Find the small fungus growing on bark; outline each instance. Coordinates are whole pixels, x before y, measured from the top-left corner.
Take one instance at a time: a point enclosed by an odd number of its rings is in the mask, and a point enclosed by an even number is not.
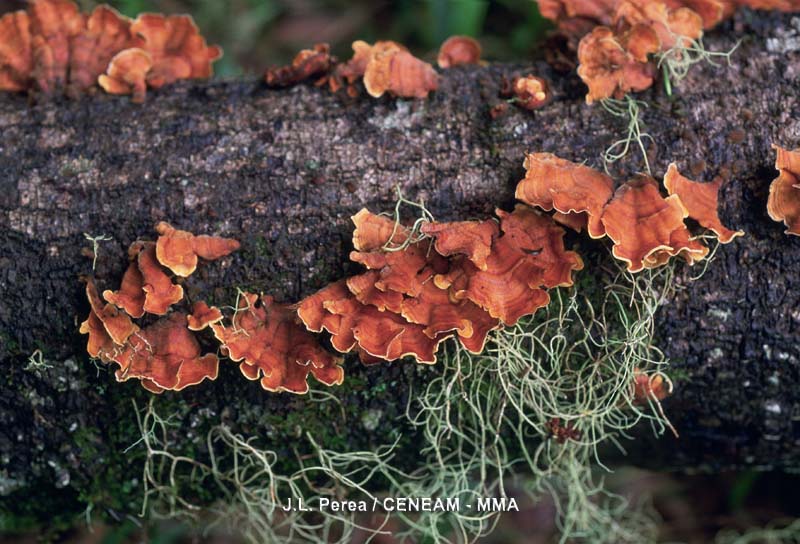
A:
[[[145,312],[158,315],[164,315],[172,304],[179,302],[183,297],[183,288],[179,285],[174,284],[157,259],[156,244],[152,242],[134,242],[129,251],[137,256],[138,266],[143,278],[143,289],[145,293],[145,301],[143,307]]]
[[[23,91],[29,88],[33,63],[30,24],[30,19],[26,11],[14,11],[0,17],[0,90],[7,91]]]
[[[792,151],[773,145],[777,153],[776,168],[779,172],[779,176],[771,182],[767,204],[768,215],[775,221],[783,221],[787,228],[786,234],[800,236],[800,148]]]
[[[685,47],[690,45],[690,40],[698,40],[703,35],[703,18],[693,10],[687,7],[670,8],[665,2],[648,0],[622,0],[617,6],[614,17],[614,22],[618,27],[643,25],[653,29],[658,36],[661,50],[667,50],[679,44]]]
[[[690,180],[680,174],[675,163],[671,163],[664,178],[664,185],[670,195],[677,195],[687,211],[690,218],[696,221],[702,226],[714,232],[721,243],[730,243],[735,237],[745,234],[741,231],[734,231],[725,227],[721,222],[717,213],[719,191],[722,185],[722,179],[718,177],[715,181],[708,183],[701,183]]]
[[[312,49],[303,49],[295,56],[290,65],[268,69],[265,74],[265,81],[268,87],[282,88],[291,86],[301,82],[313,79],[324,81],[326,76],[333,66],[333,60],[330,54],[330,46],[326,43],[319,43],[314,45]]]
[[[130,336],[139,330],[138,326],[132,322],[130,316],[121,311],[111,303],[104,304],[101,299],[93,280],[86,281],[86,295],[91,307],[91,314],[97,318],[97,321],[90,319],[81,326],[91,333],[98,331],[97,322],[99,321],[113,343],[119,345],[124,344]],[[102,341],[93,339],[90,335],[90,341],[97,345],[103,344]]]
[[[195,271],[198,263],[198,257],[211,261],[228,255],[240,247],[239,242],[233,239],[203,235],[195,235],[187,231],[175,229],[169,224],[162,221],[157,224],[155,228],[159,235],[156,245],[156,254],[160,263],[168,268],[178,276],[187,277]]]
[[[377,42],[370,50],[363,77],[364,85],[369,95],[377,98],[386,93],[395,96],[410,98],[426,98],[431,91],[437,90],[439,76],[430,64],[415,57],[404,47],[393,42]]]
[[[517,77],[512,80],[511,85],[511,90],[513,94],[515,104],[525,109],[532,110],[538,109],[549,103],[552,95],[547,83],[544,79],[531,75],[523,77]]]
[[[652,400],[661,401],[668,397],[673,391],[673,383],[660,372],[649,374],[634,368],[633,399],[636,404],[645,404]]]
[[[482,50],[479,42],[473,38],[466,36],[451,36],[441,45],[438,53],[437,60],[438,65],[442,68],[448,68],[461,65],[478,64],[480,61]]]
[[[311,374],[319,381],[327,385],[341,384],[344,376],[340,358],[335,357],[320,346],[316,338],[297,321],[297,313],[288,306],[276,303],[271,297],[245,293],[240,296],[237,308],[230,321],[230,326],[214,323],[210,325],[229,358],[240,363],[240,371],[250,380],[260,379],[261,387],[272,392],[286,391],[301,394],[308,392],[307,375]]]

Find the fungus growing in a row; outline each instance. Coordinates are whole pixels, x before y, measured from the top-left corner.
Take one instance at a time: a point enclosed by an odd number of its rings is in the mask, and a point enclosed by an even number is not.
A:
[[[240,247],[239,241],[233,239],[203,235],[195,235],[187,231],[176,229],[169,224],[162,221],[155,226],[159,235],[156,245],[156,254],[160,263],[168,268],[178,276],[187,277],[193,273],[196,269],[199,257],[206,260],[215,260],[228,255]]]
[[[466,36],[451,36],[441,45],[438,53],[437,60],[438,65],[442,68],[448,68],[461,65],[478,64],[480,61],[482,50],[479,42],[473,38]]]
[[[228,326],[218,322],[210,325],[215,335],[231,360],[238,362],[243,375],[251,380],[259,379],[262,388],[274,392],[285,391],[301,394],[308,392],[307,378],[310,373],[319,381],[327,385],[342,384],[344,373],[339,359],[320,346],[316,338],[298,322],[296,313],[288,306],[275,303],[272,297],[243,293]]]
[[[330,46],[326,43],[319,43],[314,45],[312,49],[303,49],[295,56],[290,65],[268,69],[265,74],[265,81],[268,87],[282,88],[291,86],[310,79],[320,80],[324,81],[331,69],[334,61],[330,54]]]
[[[28,10],[9,13],[0,18],[0,90],[19,91],[27,90],[45,94],[65,91],[69,96],[76,97],[92,89],[97,84],[113,94],[134,94],[134,101],[143,101],[147,85],[155,88],[179,79],[211,77],[211,63],[221,56],[221,50],[216,47],[208,47],[190,17],[143,14],[134,22],[105,5],[97,6],[91,14],[82,14],[73,0],[31,0]]]
[[[698,222],[701,226],[710,230],[716,234],[720,242],[724,244],[728,243],[738,236],[742,236],[745,232],[728,229],[722,224],[717,212],[719,195],[719,191],[722,185],[722,179],[718,178],[710,183],[703,183],[692,181],[680,174],[675,163],[671,163],[664,178],[664,185],[670,195],[677,195],[687,211],[690,218]]]
[[[792,151],[773,145],[777,155],[775,168],[779,171],[779,176],[771,182],[767,206],[768,214],[775,221],[782,221],[787,228],[785,233],[800,236],[800,148]]]
[[[640,175],[622,185],[613,193],[613,179],[586,166],[570,162],[548,153],[527,154],[525,162],[526,176],[517,186],[516,197],[523,202],[539,207],[546,211],[555,210],[554,219],[562,223],[580,228],[586,226],[590,237],[599,238],[608,235],[614,242],[613,255],[628,263],[628,270],[634,272],[663,265],[673,256],[681,256],[690,264],[703,259],[708,253],[708,248],[690,233],[683,219],[690,217],[702,226],[712,230],[724,244],[743,233],[724,228],[717,215],[718,192],[721,182],[702,184],[682,178],[673,164],[663,179],[670,195],[666,199],[662,196],[655,180],[651,176]]]

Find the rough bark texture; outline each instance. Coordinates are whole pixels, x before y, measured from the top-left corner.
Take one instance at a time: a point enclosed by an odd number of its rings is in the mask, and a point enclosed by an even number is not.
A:
[[[379,212],[393,208],[396,185],[410,198],[423,199],[440,220],[486,217],[498,206],[510,209],[525,151],[548,151],[597,166],[601,152],[626,130],[621,121],[583,102],[584,88],[574,74],[556,74],[543,63],[451,69],[444,74],[440,90],[427,101],[353,99],[305,86],[274,92],[251,80],[180,84],[150,94],[144,106],[101,94],[77,102],[57,101],[30,105],[24,96],[0,95],[0,359],[3,363],[0,402],[0,496],[5,496],[3,511],[15,512],[15,496],[43,497],[44,507],[103,500],[106,482],[128,482],[136,495],[138,464],[119,453],[136,438],[131,399],[147,399],[136,383],[119,384],[89,363],[77,325],[87,314],[79,276],[92,273],[92,261],[80,252],[90,245],[83,233],[114,237],[100,244],[95,274],[101,284],[117,284],[126,263],[125,247],[137,237],[153,238],[153,225],[161,219],[195,232],[232,236],[244,242],[242,250],[189,279],[189,294],[230,304],[236,287],[263,291],[290,302],[358,268],[347,263],[351,230],[350,216],[364,206]],[[680,281],[689,284],[660,313],[661,344],[677,370],[678,389],[665,408],[682,435],[680,441],[644,443],[665,453],[662,466],[723,469],[742,465],[800,469],[800,394],[794,386],[800,376],[800,238],[784,236],[782,226],[768,220],[765,205],[769,182],[775,177],[772,141],[786,147],[800,146],[800,53],[764,45],[790,27],[790,16],[744,14],[707,38],[708,49],[726,50],[743,37],[730,66],[697,65],[670,100],[659,86],[640,97],[648,103],[642,120],[655,141],[651,155],[654,174],[661,176],[670,161],[701,179],[726,178],[721,213],[729,226],[745,230],[748,235],[722,250],[701,280],[687,283],[694,270],[683,269]],[[224,362],[221,378],[161,402],[206,407],[206,420],[223,418],[268,437],[270,428],[292,422],[292,412],[317,413],[327,431],[351,448],[381,443],[381,432],[369,433],[356,422],[337,428],[336,415],[296,397],[265,393]],[[423,381],[431,370],[404,363],[367,368],[348,360],[346,385],[337,392],[345,406],[379,418],[382,432],[404,408],[408,383]],[[530,72],[550,78],[555,91],[554,103],[534,113],[512,108],[494,121],[487,112],[496,101],[501,77]],[[53,368],[44,371],[26,370],[28,356],[38,348]],[[617,169],[619,179],[643,166],[634,151]],[[105,498],[122,512],[132,511],[131,505]],[[189,439],[196,420],[186,419]],[[649,450],[639,460],[658,458]],[[22,513],[41,518],[40,510]]]

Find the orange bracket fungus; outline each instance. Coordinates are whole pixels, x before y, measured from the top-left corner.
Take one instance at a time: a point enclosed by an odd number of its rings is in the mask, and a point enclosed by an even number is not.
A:
[[[518,200],[547,211],[556,210],[555,219],[579,230],[585,225],[591,238],[601,238],[606,234],[601,219],[603,209],[613,193],[614,182],[610,177],[589,167],[567,161],[549,153],[534,153],[526,155],[524,166],[526,170],[526,177],[517,185],[515,195]]]
[[[792,151],[773,145],[777,153],[776,168],[779,172],[779,176],[771,182],[767,204],[768,215],[775,221],[783,221],[787,228],[786,234],[800,236],[800,148]]]
[[[106,74],[101,74],[98,79],[98,84],[109,94],[125,95],[130,94],[134,103],[141,103],[145,101],[147,87],[146,76],[153,66],[152,59],[147,52],[139,48],[131,48],[120,52],[111,59]]]
[[[130,264],[123,276],[120,288],[118,291],[107,290],[103,292],[103,297],[108,302],[122,309],[130,316],[136,318],[142,317],[145,313],[144,306],[146,299],[146,294],[144,290],[144,278],[136,261],[132,260]],[[134,251],[135,255],[130,255],[133,260],[138,257],[138,252]]]
[[[327,385],[341,384],[344,374],[339,358],[335,357],[320,346],[316,338],[298,322],[296,313],[288,306],[275,303],[271,297],[243,293],[228,326],[218,322],[210,325],[215,335],[230,359],[239,362],[242,374],[250,380],[260,379],[261,386],[267,390],[276,392],[283,391],[301,394],[308,392],[307,375],[311,374],[319,381]]]
[[[187,320],[188,328],[193,331],[199,331],[204,329],[212,324],[217,323],[223,319],[223,315],[220,309],[214,306],[209,307],[207,303],[203,301],[198,301],[193,305],[191,314],[187,316]]]
[[[162,221],[155,226],[159,235],[156,245],[156,254],[160,263],[168,268],[178,276],[187,277],[195,271],[198,261],[198,257],[208,260],[215,260],[228,255],[240,247],[239,242],[232,239],[202,235],[196,236],[189,232],[176,229],[167,223]]]
[[[444,256],[450,256],[456,254],[466,255],[479,269],[486,270],[487,266],[486,258],[490,255],[494,239],[499,235],[499,224],[495,221],[489,220],[481,222],[468,221],[445,223],[429,223],[422,226],[421,232],[434,238],[436,251]]]
[[[174,284],[157,260],[156,244],[152,242],[135,242],[130,248],[138,257],[138,266],[143,278],[143,289],[145,293],[144,311],[151,314],[162,315],[166,314],[170,306],[182,300],[183,296],[183,288],[179,285]]]
[[[438,75],[431,65],[415,57],[404,47],[394,42],[387,41],[377,43],[370,48],[368,60],[365,66],[363,77],[364,85],[369,95],[377,98],[386,93],[395,96],[410,98],[426,98],[430,91],[438,89]],[[363,50],[359,52],[354,43],[354,50],[359,54],[364,55]]]
[[[111,94],[133,94],[134,101],[143,102],[147,86],[157,88],[180,79],[207,78],[212,75],[211,63],[221,57],[221,50],[215,46],[207,46],[190,16],[181,15],[165,16],[157,14],[142,14],[134,22],[105,5],[97,6],[91,14],[83,14],[73,0],[31,0],[27,11],[12,12],[0,18],[0,91],[35,91],[46,95],[63,91],[73,98],[93,89],[97,83]]]
[[[661,46],[658,34],[649,26],[640,24],[617,36],[610,28],[601,26],[595,28],[581,40],[578,50],[579,63],[578,74],[590,90],[585,98],[588,104],[608,98],[622,98],[627,92],[645,90],[651,86],[654,80],[655,68],[649,62],[648,55],[658,52]]]
[[[517,184],[516,195],[518,199],[547,211],[555,210],[554,219],[578,230],[585,225],[591,238],[601,238],[607,234],[614,242],[613,255],[627,263],[629,271],[634,272],[663,265],[673,256],[682,256],[690,265],[705,258],[709,250],[698,238],[692,236],[683,219],[690,217],[716,234],[722,243],[727,243],[743,233],[729,230],[721,224],[717,215],[718,192],[721,182],[703,184],[691,181],[679,175],[675,166],[671,165],[663,181],[670,195],[664,199],[653,177],[641,174],[621,185],[612,193],[614,185],[610,177],[586,166],[570,162],[548,153],[527,154],[525,161],[526,177]]]
[[[141,380],[143,386],[152,392],[159,393],[164,390],[179,391],[189,386],[199,384],[205,379],[216,380],[218,372],[218,357],[214,354],[202,355],[199,343],[186,326],[186,315],[176,312],[131,336],[121,353],[114,355],[113,359],[119,366],[115,373],[117,380],[121,382],[133,378]]]
[[[265,74],[265,81],[268,87],[287,87],[312,78],[316,78],[324,81],[333,64],[333,59],[330,54],[330,46],[325,43],[319,43],[314,45],[312,49],[304,49],[295,56],[290,65],[267,70]]]
[[[634,402],[638,404],[645,404],[650,401],[654,400],[658,402],[668,397],[673,392],[673,384],[665,375],[659,372],[648,374],[636,368],[634,369],[633,398]]]
[[[448,68],[461,65],[476,64],[480,62],[482,50],[478,41],[468,36],[451,36],[441,45],[438,53],[437,60],[438,65],[442,68]]]
[[[719,193],[722,183],[722,179],[718,177],[715,181],[708,183],[701,183],[690,180],[679,173],[675,164],[671,163],[664,178],[664,185],[670,195],[677,195],[687,211],[690,218],[696,221],[702,226],[714,232],[721,243],[729,243],[736,237],[745,234],[741,231],[733,231],[723,226],[719,218],[717,212]]]
[[[618,188],[613,198],[605,208],[602,219],[607,235],[615,242],[612,251],[615,257],[628,263],[628,270],[634,272],[664,264],[671,256],[682,255],[690,264],[703,259],[708,254],[708,248],[698,241],[693,239],[684,222],[688,214],[677,195],[672,195],[666,198],[662,197],[655,180],[645,175],[639,175]]]

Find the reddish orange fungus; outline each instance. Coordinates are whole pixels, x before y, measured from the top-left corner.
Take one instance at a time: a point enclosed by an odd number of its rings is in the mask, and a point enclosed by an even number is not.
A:
[[[147,84],[146,79],[147,73],[152,69],[152,59],[147,52],[139,48],[131,48],[123,51],[114,56],[109,63],[106,74],[101,74],[98,78],[98,83],[108,94],[132,95],[132,102],[141,103],[145,100]]]
[[[403,47],[393,42],[377,42],[370,50],[363,77],[364,84],[368,94],[377,98],[388,92],[394,96],[413,98],[426,98],[429,92],[438,89],[438,75],[431,65],[415,57]]]
[[[542,107],[550,101],[551,95],[547,82],[543,79],[535,76],[530,75],[528,76],[515,78],[512,82],[512,91],[517,105],[525,109],[534,110]]]
[[[773,145],[777,153],[776,168],[779,172],[779,176],[771,183],[767,205],[769,216],[775,221],[783,221],[787,228],[786,233],[800,236],[800,148],[792,151]]]
[[[452,36],[441,44],[437,58],[438,65],[442,68],[448,68],[461,65],[474,64],[479,63],[481,55],[481,47],[478,41],[468,36]]]
[[[660,372],[648,374],[638,369],[634,369],[633,399],[636,404],[645,404],[651,400],[659,401],[663,400],[671,394],[673,389],[672,383]]]
[[[654,68],[648,61],[648,55],[659,52],[661,45],[657,34],[651,27],[639,24],[617,37],[611,29],[604,27],[597,27],[581,40],[578,50],[579,65],[578,74],[590,89],[586,97],[587,104],[608,98],[620,98],[630,91],[639,91],[651,87],[654,77]]]
[[[318,43],[311,49],[304,49],[295,56],[290,65],[269,69],[265,74],[265,81],[268,87],[287,87],[314,78],[323,78],[332,69],[332,59],[329,45],[325,43]]]
[[[121,285],[118,291],[107,290],[103,292],[103,297],[108,302],[122,309],[129,315],[135,318],[141,318],[144,314],[144,307],[146,295],[144,288],[144,279],[140,271],[136,262],[132,261],[123,276]]]
[[[0,19],[0,90],[7,91],[22,91],[28,89],[30,85],[31,72],[33,68],[32,45],[32,38],[30,28],[30,20],[26,11],[18,11],[4,14]]]
[[[606,233],[601,220],[604,207],[613,194],[613,180],[606,175],[586,166],[568,161],[549,153],[534,153],[527,155],[524,164],[526,176],[517,186],[515,195],[517,199],[530,205],[539,207],[546,211],[555,210],[561,213],[560,221],[574,228],[586,226],[588,234],[593,238],[601,238]]]
[[[158,393],[164,390],[181,390],[188,386],[195,385],[206,379],[215,380],[218,373],[218,360],[215,354],[202,355],[199,343],[186,326],[186,315],[179,313],[173,313],[131,336],[121,352],[112,357],[119,366],[115,373],[117,380],[121,382],[133,378],[141,380],[143,386],[152,392]]]
[[[212,330],[232,360],[241,361],[240,370],[250,380],[260,379],[261,387],[270,391],[285,391],[302,394],[308,391],[307,377],[310,373],[319,381],[328,385],[341,384],[344,375],[340,360],[322,348],[314,336],[298,323],[296,313],[288,306],[275,303],[271,297],[245,293],[240,298],[238,306],[229,326],[218,323],[211,324]]]
[[[683,221],[688,214],[677,195],[673,195],[663,199],[656,183],[650,176],[640,175],[623,185],[616,191],[613,199],[606,207],[602,219],[607,234],[614,242],[613,252],[614,256],[628,263],[628,270],[632,272],[661,265],[672,256],[680,255],[690,264],[703,259],[708,254],[708,248],[692,238]]]
[[[686,47],[690,45],[690,40],[698,40],[703,35],[703,18],[692,9],[685,7],[670,9],[666,2],[647,0],[622,0],[617,7],[615,14],[615,23],[619,25],[622,21],[631,26],[642,24],[653,29],[659,37],[661,50],[667,50],[678,44],[678,39],[682,37],[682,46]]]
[[[187,15],[178,15],[142,14],[131,24],[131,32],[142,39],[142,47],[152,58],[153,66],[147,77],[147,82],[150,87],[157,88],[181,79],[207,78],[213,75],[212,63],[222,57],[222,50],[217,46],[208,46],[191,17]]]
[[[187,320],[188,328],[193,331],[200,331],[212,324],[217,323],[223,319],[223,315],[219,308],[215,306],[209,307],[205,301],[199,301],[194,303],[191,314],[187,316]]]
[[[138,257],[138,267],[143,277],[143,289],[145,293],[145,301],[143,307],[145,312],[158,315],[164,315],[172,304],[179,302],[183,297],[183,288],[172,283],[171,279],[160,265],[156,255],[156,244],[151,242],[135,242],[131,247],[130,252]]]
[[[91,307],[92,312],[98,320],[102,323],[103,327],[110,338],[115,344],[120,345],[124,344],[132,334],[138,331],[139,327],[131,321],[131,318],[112,304],[103,304],[93,280],[89,280],[86,284],[86,295]],[[92,330],[97,329],[97,322],[87,323],[87,327]]]
[[[176,229],[167,223],[162,221],[156,225],[156,230],[159,234],[156,246],[156,252],[159,262],[178,276],[187,277],[195,271],[198,260],[198,256],[206,260],[215,260],[231,253],[240,247],[239,242],[232,239],[202,235],[196,236],[189,232]]]
[[[466,255],[479,269],[484,270],[488,267],[486,260],[491,253],[493,241],[499,234],[499,225],[495,220],[480,221],[468,221],[444,223],[429,223],[422,226],[421,232],[434,238],[436,251],[443,256],[450,256],[456,254]]]
[[[694,219],[702,226],[714,232],[722,243],[729,243],[736,237],[745,234],[741,231],[733,231],[723,226],[717,214],[718,200],[718,195],[722,182],[721,177],[710,183],[701,183],[690,180],[679,173],[676,165],[673,163],[669,165],[668,171],[664,178],[664,185],[670,195],[677,195],[687,211],[690,218]]]

